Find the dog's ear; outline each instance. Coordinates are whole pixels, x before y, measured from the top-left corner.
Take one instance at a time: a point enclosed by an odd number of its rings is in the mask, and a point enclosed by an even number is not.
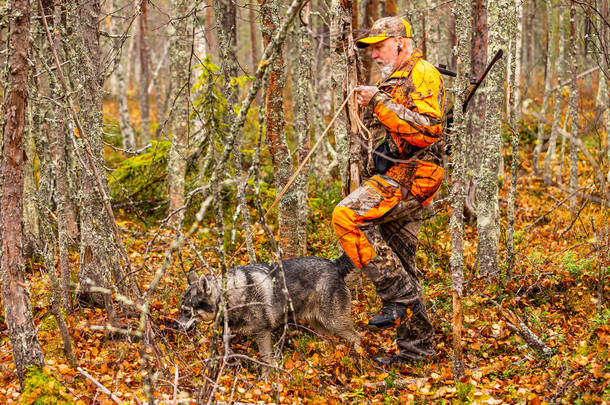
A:
[[[207,293],[208,289],[208,284],[209,282],[206,276],[205,275],[201,275],[203,276],[199,277],[198,284],[198,290],[204,293]]]
[[[199,278],[198,274],[193,270],[188,273],[187,277],[189,285],[194,284]]]

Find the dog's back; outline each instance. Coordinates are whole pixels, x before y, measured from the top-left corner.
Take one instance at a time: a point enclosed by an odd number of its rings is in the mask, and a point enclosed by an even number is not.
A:
[[[228,279],[229,307],[229,324],[235,332],[253,334],[272,330],[283,324],[288,314],[288,322],[292,321],[292,308],[297,321],[306,323],[322,332],[340,336],[352,341],[360,341],[354,330],[351,315],[351,294],[343,278],[350,271],[351,261],[342,257],[333,261],[315,257],[302,257],[282,261],[287,291],[292,304],[291,308],[285,293],[278,263],[239,266],[230,270]]]

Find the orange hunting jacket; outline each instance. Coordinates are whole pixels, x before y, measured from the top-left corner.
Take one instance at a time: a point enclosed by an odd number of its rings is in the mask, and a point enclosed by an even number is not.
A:
[[[414,52],[408,60],[389,77],[378,84],[379,92],[371,99],[370,104],[377,119],[385,129],[386,137],[391,136],[390,146],[400,159],[409,161],[396,164],[385,173],[391,177],[412,193],[424,206],[430,202],[438,190],[443,179],[442,156],[442,146],[438,141],[443,131],[442,122],[445,105],[445,91],[443,79],[435,66],[422,59],[421,52]]]

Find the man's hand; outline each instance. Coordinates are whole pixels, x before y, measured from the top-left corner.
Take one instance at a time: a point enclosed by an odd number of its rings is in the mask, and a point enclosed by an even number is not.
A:
[[[355,90],[357,98],[357,103],[362,106],[367,106],[372,98],[379,90],[376,86],[357,86]]]

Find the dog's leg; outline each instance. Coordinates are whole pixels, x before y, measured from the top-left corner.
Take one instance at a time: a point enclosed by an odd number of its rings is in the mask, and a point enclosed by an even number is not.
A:
[[[256,335],[256,340],[259,351],[261,356],[260,357],[261,361],[271,364],[273,359],[272,347],[271,332],[265,331]],[[262,377],[266,379],[269,375],[270,367],[262,367],[261,369]]]

